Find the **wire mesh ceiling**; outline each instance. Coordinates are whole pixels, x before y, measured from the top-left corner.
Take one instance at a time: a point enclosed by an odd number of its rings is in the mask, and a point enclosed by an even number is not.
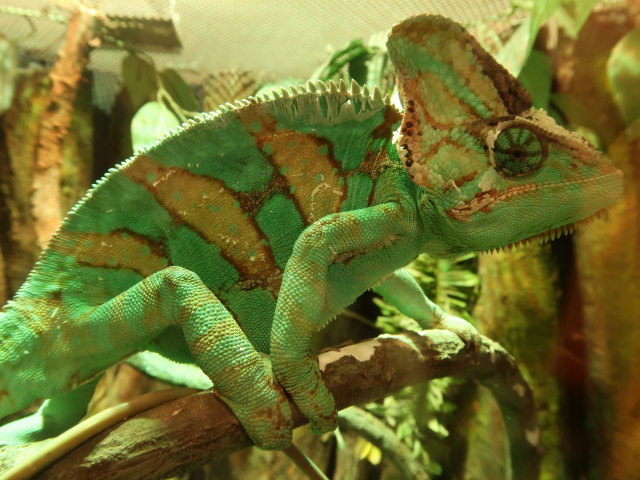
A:
[[[282,0],[145,0],[141,1],[119,0],[102,0],[93,2],[97,10],[122,25],[126,19],[129,27],[125,34],[145,51],[151,52],[158,68],[168,67],[204,74],[233,67],[263,72],[275,78],[289,76],[308,77],[322,60],[326,59],[328,50],[344,46],[354,38],[367,38],[377,32],[384,32],[401,19],[414,14],[427,12],[443,14],[462,22],[489,18],[507,10],[510,0],[389,0],[374,2],[363,0],[325,0],[321,2]],[[64,36],[67,21],[76,4],[75,0],[0,0],[0,31],[9,38],[17,40],[22,51],[31,60],[48,62],[53,60]],[[123,51],[110,48],[105,44],[92,52],[91,69],[106,72],[119,72]],[[154,38],[150,38],[153,31],[159,32]]]

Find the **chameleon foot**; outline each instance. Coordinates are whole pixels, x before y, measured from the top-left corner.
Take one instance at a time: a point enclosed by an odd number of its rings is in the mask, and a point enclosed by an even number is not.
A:
[[[462,318],[447,314],[445,314],[442,318],[432,326],[439,329],[448,330],[456,334],[465,344],[467,348],[471,348],[478,343],[480,334],[476,328],[470,323]]]

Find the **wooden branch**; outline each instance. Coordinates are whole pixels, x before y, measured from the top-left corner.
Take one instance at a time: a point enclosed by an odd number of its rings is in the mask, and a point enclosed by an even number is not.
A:
[[[94,11],[80,5],[70,20],[65,40],[49,75],[51,82],[51,88],[45,100],[45,107],[40,118],[33,176],[33,192],[32,196],[33,214],[38,244],[43,247],[60,223],[62,218],[60,186],[63,143],[71,123],[73,107],[83,73],[89,61],[90,46],[93,39],[96,21]]]
[[[451,332],[440,330],[429,330],[423,332],[381,337],[323,353],[319,357],[324,379],[335,398],[339,409],[358,403],[374,400],[405,386],[444,376],[461,376],[476,379],[492,391],[502,410],[510,441],[513,477],[525,480],[538,479],[540,461],[539,434],[532,392],[520,373],[512,357],[498,345],[482,336],[475,349],[465,348],[459,338]],[[164,478],[211,462],[253,444],[229,409],[212,392],[203,392],[170,402],[137,415],[95,436],[35,477],[42,480],[74,478],[80,480]],[[307,421],[293,405],[296,427]]]

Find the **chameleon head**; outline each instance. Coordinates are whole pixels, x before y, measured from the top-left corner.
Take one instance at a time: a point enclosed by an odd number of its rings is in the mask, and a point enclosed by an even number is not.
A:
[[[422,188],[422,206],[432,228],[425,240],[424,250],[435,255],[452,255],[469,251],[488,250],[516,243],[540,235],[552,235],[556,230],[591,216],[615,202],[622,192],[622,173],[582,137],[561,127],[543,111],[533,108],[528,92],[459,25],[442,17],[422,15],[408,19],[395,26],[389,37],[388,48],[398,76],[398,83],[405,110],[397,144],[400,155],[412,180]]]

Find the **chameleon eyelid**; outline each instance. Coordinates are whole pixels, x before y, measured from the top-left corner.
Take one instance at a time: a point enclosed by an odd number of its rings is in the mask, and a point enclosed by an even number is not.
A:
[[[496,127],[488,132],[486,136],[486,144],[488,148],[489,162],[494,169],[502,175],[512,178],[514,177],[525,176],[532,174],[540,168],[546,159],[548,154],[548,144],[536,127],[524,119],[516,118],[512,120],[498,123]],[[516,128],[528,131],[532,135],[536,138],[541,148],[540,155],[540,160],[530,169],[524,172],[518,173],[511,172],[507,173],[508,169],[497,160],[496,153],[502,153],[510,156],[509,149],[500,149],[496,147],[496,143],[501,134],[507,130]],[[518,160],[526,159],[529,155],[522,155]]]

